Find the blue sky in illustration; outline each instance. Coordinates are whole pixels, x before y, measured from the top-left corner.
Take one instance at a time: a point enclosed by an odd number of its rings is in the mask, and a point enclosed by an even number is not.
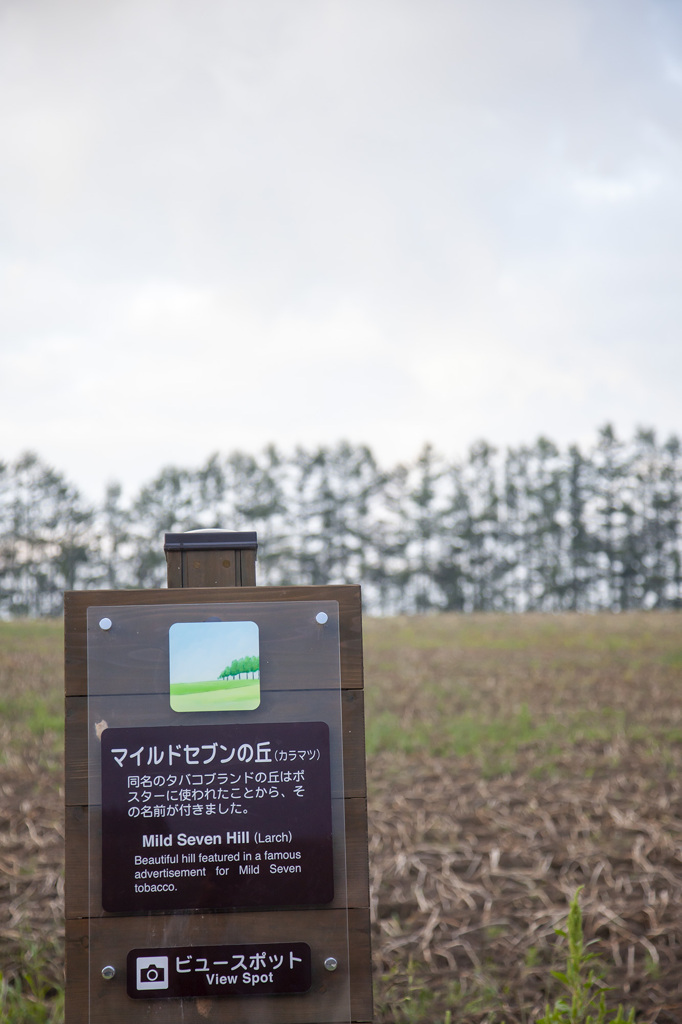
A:
[[[224,669],[235,659],[250,655],[259,655],[259,634],[258,625],[251,621],[228,622],[174,623],[169,630],[170,683],[216,680]]]

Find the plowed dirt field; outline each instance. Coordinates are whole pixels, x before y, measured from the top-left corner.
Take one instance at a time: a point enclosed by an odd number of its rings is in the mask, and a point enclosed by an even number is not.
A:
[[[569,901],[580,886],[586,933],[600,957],[610,1005],[635,1006],[638,1022],[682,1023],[682,614],[645,613],[613,616],[449,616],[370,620],[365,625],[370,840],[377,1022],[441,1022],[451,1010],[452,1021],[530,1023],[560,991],[549,970],[560,967],[564,949],[554,930],[564,925]],[[0,971],[28,991],[27,972],[43,979],[37,998],[48,1001],[62,983],[62,893],[63,829],[59,721],[61,701],[61,636],[58,624],[0,623]]]

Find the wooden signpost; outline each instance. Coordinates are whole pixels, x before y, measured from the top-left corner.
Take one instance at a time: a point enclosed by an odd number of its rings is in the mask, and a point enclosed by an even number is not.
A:
[[[168,590],[75,592],[65,595],[66,739],[66,870],[67,1024],[112,1024],[121,1020],[189,1024],[211,1021],[241,1024],[339,1024],[372,1020],[360,587],[255,587],[256,534],[198,531],[166,535]]]

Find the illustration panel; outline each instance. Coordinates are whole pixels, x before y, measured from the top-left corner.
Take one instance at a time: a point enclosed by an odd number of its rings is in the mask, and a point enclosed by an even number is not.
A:
[[[258,625],[252,621],[176,622],[169,628],[170,705],[175,712],[233,711],[257,709],[260,704],[260,658]]]

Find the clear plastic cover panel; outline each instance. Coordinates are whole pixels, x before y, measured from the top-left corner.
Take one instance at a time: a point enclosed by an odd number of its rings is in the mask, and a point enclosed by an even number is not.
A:
[[[344,1021],[350,1019],[338,603],[330,600],[244,603],[92,607],[88,611],[88,867],[90,1020],[173,1021]]]

